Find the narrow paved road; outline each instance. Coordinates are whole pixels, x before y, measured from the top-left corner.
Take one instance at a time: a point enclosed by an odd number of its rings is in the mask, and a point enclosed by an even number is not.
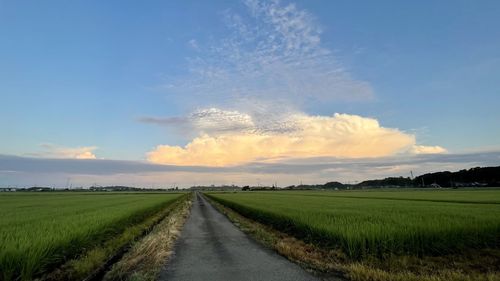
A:
[[[201,195],[197,194],[189,217],[174,248],[174,253],[170,261],[161,273],[160,280],[283,280],[318,280],[298,266],[272,251],[258,244],[249,238],[213,207]]]

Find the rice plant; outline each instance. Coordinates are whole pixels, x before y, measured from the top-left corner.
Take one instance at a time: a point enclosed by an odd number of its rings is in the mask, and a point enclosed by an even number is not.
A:
[[[489,191],[464,191],[454,194],[452,190],[447,194],[428,191],[390,193],[380,192],[318,192],[312,191],[216,193],[207,194],[213,199],[248,217],[308,241],[330,248],[340,247],[350,258],[358,259],[368,256],[381,257],[392,254],[415,255],[437,255],[460,252],[465,249],[486,248],[500,248],[500,190]]]
[[[16,194],[0,194],[0,280],[30,280],[50,270],[69,259],[73,258],[96,246],[131,226],[169,205],[183,194],[155,194],[133,193],[129,194],[107,193],[16,193]]]

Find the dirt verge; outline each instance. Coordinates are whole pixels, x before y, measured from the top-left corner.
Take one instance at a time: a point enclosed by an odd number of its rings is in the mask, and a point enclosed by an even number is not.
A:
[[[192,202],[192,194],[189,199],[185,200],[160,222],[154,228],[149,234],[140,240],[116,263],[112,267],[106,274],[102,280],[156,280],[161,269],[170,256],[173,245],[176,239],[179,235],[181,229],[189,215]]]

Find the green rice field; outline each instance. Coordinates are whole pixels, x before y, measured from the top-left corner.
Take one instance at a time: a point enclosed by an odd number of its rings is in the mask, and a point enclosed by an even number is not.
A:
[[[310,242],[332,248],[340,248],[351,258],[358,259],[368,256],[382,257],[389,254],[404,255],[436,255],[456,253],[466,249],[500,248],[500,190],[491,189],[487,190],[441,190],[423,191],[419,190],[401,191],[291,191],[261,192],[211,193],[206,195],[245,216]]]
[[[29,280],[72,258],[114,236],[123,231],[128,227],[140,222],[149,216],[168,206],[181,197],[183,193],[89,193],[21,193],[0,193],[0,280]]]

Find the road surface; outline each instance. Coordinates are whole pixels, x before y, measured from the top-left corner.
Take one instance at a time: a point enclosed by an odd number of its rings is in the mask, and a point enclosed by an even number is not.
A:
[[[294,263],[255,242],[242,232],[212,206],[207,200],[197,193],[193,205],[190,216],[187,221],[175,246],[173,256],[160,274],[160,280],[236,280],[240,281],[247,280],[318,280]]]

